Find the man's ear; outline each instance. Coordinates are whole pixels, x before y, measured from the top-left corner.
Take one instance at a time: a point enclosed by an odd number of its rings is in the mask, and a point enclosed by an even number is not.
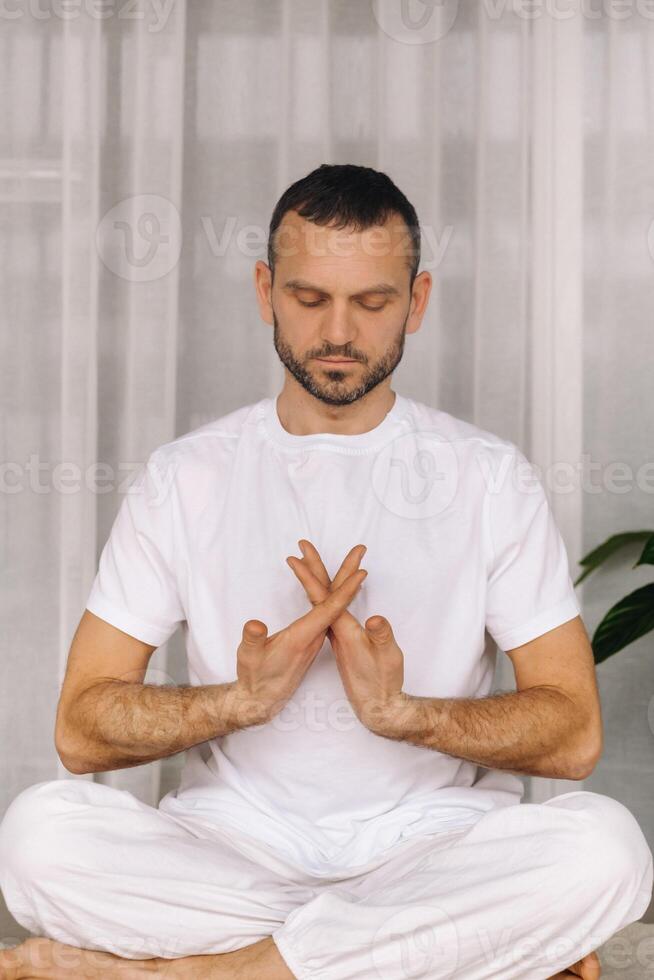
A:
[[[262,320],[270,325],[274,325],[272,302],[272,273],[270,268],[266,263],[261,260],[257,260],[254,267],[254,283],[257,302]]]

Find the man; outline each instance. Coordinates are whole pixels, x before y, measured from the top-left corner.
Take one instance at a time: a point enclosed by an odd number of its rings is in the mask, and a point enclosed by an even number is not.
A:
[[[432,284],[429,272],[419,273],[419,225],[413,207],[385,174],[357,166],[322,166],[284,192],[271,219],[268,263],[255,263],[256,298],[286,372],[281,394],[243,407],[155,449],[120,508],[71,649],[57,714],[56,745],[65,766],[75,775],[126,768],[187,750],[181,784],[154,809],[126,792],[86,780],[49,781],[27,788],[12,802],[1,827],[0,884],[17,921],[38,935],[0,958],[6,977],[139,976],[345,980],[458,977],[464,980],[599,976],[596,946],[645,912],[652,890],[652,855],[635,818],[622,803],[600,794],[574,790],[537,804],[521,804],[521,773],[580,780],[591,773],[602,750],[602,723],[592,655],[569,574],[567,555],[540,482],[515,444],[390,389],[392,373],[402,358],[405,336],[420,329]],[[176,687],[143,685],[148,658],[181,625],[184,632],[191,685]],[[508,653],[515,670],[517,691],[491,693],[497,645]]]

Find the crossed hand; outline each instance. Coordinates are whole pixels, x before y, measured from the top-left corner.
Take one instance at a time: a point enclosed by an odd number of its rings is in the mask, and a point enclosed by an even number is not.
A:
[[[381,615],[370,616],[363,627],[347,608],[359,589],[367,573],[358,567],[366,549],[362,544],[350,549],[332,582],[315,547],[304,538],[299,543],[304,558],[289,556],[287,562],[301,583],[312,606],[312,610],[269,638],[265,624],[258,620],[250,620],[243,625],[243,638],[237,652],[237,680],[234,687],[243,704],[249,705],[249,724],[267,722],[281,709],[296,689],[328,635],[345,691],[359,720],[372,731],[379,731],[393,709],[403,704],[404,656],[395,640],[390,623]]]

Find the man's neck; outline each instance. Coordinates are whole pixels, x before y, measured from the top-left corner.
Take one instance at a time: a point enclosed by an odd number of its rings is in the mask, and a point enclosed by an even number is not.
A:
[[[357,401],[343,405],[333,405],[324,402],[309,393],[299,385],[290,386],[286,384],[277,398],[277,410],[280,421],[286,431],[294,435],[310,435],[318,433],[331,433],[345,435],[360,434],[371,430],[378,426],[395,404],[397,394],[388,386],[379,386]]]

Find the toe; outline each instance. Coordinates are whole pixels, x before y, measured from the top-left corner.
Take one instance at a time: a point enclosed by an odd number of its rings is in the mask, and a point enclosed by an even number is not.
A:
[[[7,947],[0,949],[0,980],[18,980],[23,974],[20,967],[23,960],[21,948],[24,944],[11,947]]]

